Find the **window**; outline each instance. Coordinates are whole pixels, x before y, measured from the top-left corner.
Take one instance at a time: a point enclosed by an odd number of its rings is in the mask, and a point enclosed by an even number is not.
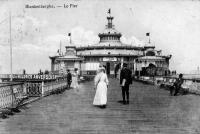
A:
[[[68,68],[74,68],[74,61],[69,61],[65,62],[65,67]]]
[[[153,51],[147,51],[146,54],[146,56],[155,56],[155,52]]]
[[[72,48],[67,48],[66,51],[66,55],[75,55],[76,54],[76,50]]]

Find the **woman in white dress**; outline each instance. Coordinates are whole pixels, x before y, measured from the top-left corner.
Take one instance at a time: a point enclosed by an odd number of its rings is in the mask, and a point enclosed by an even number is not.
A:
[[[105,108],[107,103],[107,92],[108,84],[109,82],[106,73],[105,75],[105,70],[102,66],[98,71],[99,71],[95,77],[95,85],[96,93],[93,101],[93,105],[100,106],[101,108]]]
[[[72,75],[72,82],[71,86],[76,89],[78,88],[78,69],[76,68],[75,67],[74,72]]]

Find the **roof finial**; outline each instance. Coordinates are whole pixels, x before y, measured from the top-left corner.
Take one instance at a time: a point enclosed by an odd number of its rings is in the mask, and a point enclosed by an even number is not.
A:
[[[111,9],[109,8],[108,12],[109,16],[107,17],[108,23],[107,28],[113,28],[112,22],[113,18],[111,15]]]

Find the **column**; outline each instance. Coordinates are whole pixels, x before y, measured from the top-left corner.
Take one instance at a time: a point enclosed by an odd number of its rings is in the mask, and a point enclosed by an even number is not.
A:
[[[55,59],[51,59],[51,72],[55,71],[54,70]]]

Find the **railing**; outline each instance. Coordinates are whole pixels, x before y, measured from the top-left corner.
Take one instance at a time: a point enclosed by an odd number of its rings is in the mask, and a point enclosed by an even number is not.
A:
[[[62,80],[51,82],[44,83],[43,81],[42,86],[42,96],[46,96],[49,95],[53,93],[59,92],[65,89],[66,87],[67,89],[67,80],[64,79]]]
[[[164,77],[166,76],[160,77],[152,77],[146,76],[142,76],[137,79],[139,80],[147,83],[151,83],[156,85],[160,85],[169,86],[167,87],[174,85],[172,84],[176,81],[177,77],[178,76],[174,77],[175,76],[171,77]],[[195,78],[183,78],[183,83],[181,87],[186,90],[187,90],[191,93],[198,94],[200,94],[200,80]]]
[[[60,90],[64,88],[67,88],[67,80],[64,78],[60,78],[58,79],[53,81],[47,82],[49,81],[33,82],[29,82],[25,83],[25,86],[27,90],[25,91],[27,91],[27,95],[30,97],[34,97],[39,96],[37,97],[45,96],[51,94],[51,93],[57,91],[55,90]]]
[[[0,83],[0,116],[5,110],[7,111],[14,108],[15,109],[22,104],[24,104],[24,100],[31,97],[38,97],[38,98],[42,97],[55,93],[59,93],[63,91],[67,88],[67,81],[64,77],[60,77],[53,81],[44,81],[36,82],[36,81],[16,83],[12,82],[10,82],[4,83],[6,82]]]
[[[9,84],[5,84],[1,86],[0,87],[0,109],[10,108],[12,107],[16,107],[20,101],[20,98],[24,95],[25,91],[24,93],[25,89],[23,83],[11,83]]]
[[[26,92],[29,97],[37,97],[38,95],[38,97],[42,96],[42,82],[27,82],[26,84],[25,82]]]
[[[47,74],[42,75],[34,74],[14,74],[12,75],[13,79],[20,79],[24,80],[22,79],[37,80],[49,80],[53,79],[53,80],[57,78],[58,77],[60,77],[58,75],[54,75],[50,74],[46,75]],[[11,75],[9,74],[0,74],[0,79],[10,79],[11,77]]]

